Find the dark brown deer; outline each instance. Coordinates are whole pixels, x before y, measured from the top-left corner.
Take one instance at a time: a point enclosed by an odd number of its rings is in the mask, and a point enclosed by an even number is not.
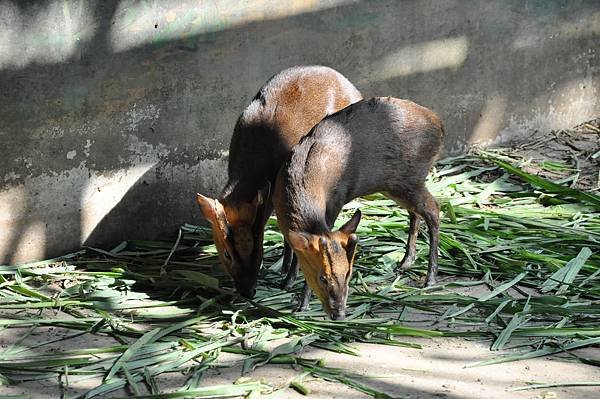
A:
[[[425,179],[441,147],[444,134],[443,124],[438,116],[428,109],[409,101],[386,97],[360,101],[324,119],[311,130],[294,149],[278,174],[273,199],[280,229],[298,257],[299,264],[309,286],[316,294],[331,319],[344,319],[348,287],[357,241],[355,232],[361,217],[360,210],[337,231],[330,231],[344,204],[357,197],[380,191],[408,210],[410,217],[409,233],[404,257],[397,270],[410,266],[415,256],[415,246],[420,218],[424,219],[428,227],[430,244],[428,271],[425,284],[432,285],[436,281],[439,226],[439,210],[437,202],[425,187]],[[308,304],[310,290],[306,289],[302,308]]]
[[[272,77],[260,90],[238,119],[234,130],[229,149],[228,180],[217,200],[198,194],[197,201],[204,217],[211,223],[214,239],[221,263],[232,278],[239,293],[249,298],[253,297],[263,256],[263,236],[265,224],[273,209],[271,194],[277,172],[294,145],[318,122],[326,116],[362,99],[360,92],[342,75],[331,68],[320,66],[301,66],[287,69]],[[285,269],[297,269],[292,263],[292,252],[286,244],[284,260]],[[290,286],[295,275],[288,274],[285,285]]]

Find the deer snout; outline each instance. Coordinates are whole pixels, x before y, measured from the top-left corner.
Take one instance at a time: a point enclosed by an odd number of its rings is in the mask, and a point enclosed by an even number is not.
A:
[[[256,279],[247,279],[240,281],[236,281],[235,284],[236,289],[240,294],[242,296],[248,299],[252,299],[256,293],[256,286],[257,284]]]
[[[256,288],[254,287],[242,287],[238,286],[236,288],[240,295],[248,299],[253,299],[256,293]]]
[[[341,309],[342,310],[335,310],[330,313],[330,315],[329,315],[332,320],[343,320],[345,317],[345,310]]]
[[[256,289],[260,267],[260,259],[257,263],[255,259],[250,259],[249,261],[237,263],[237,272],[234,280],[236,289],[244,298],[251,299],[256,295]]]
[[[329,315],[332,320],[343,320],[345,317],[345,303],[343,304],[339,303],[330,304],[333,305],[329,307],[330,310]]]

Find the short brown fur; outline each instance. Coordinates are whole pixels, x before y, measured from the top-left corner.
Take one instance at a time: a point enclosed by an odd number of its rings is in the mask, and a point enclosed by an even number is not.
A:
[[[332,232],[331,228],[343,205],[354,198],[380,191],[395,200],[409,211],[410,225],[405,255],[397,270],[407,267],[414,261],[416,237],[419,221],[423,217],[429,228],[430,247],[427,285],[434,284],[437,273],[437,252],[439,229],[439,211],[437,203],[425,187],[425,179],[441,147],[444,134],[444,127],[439,117],[431,111],[412,102],[388,97],[360,101],[324,119],[295,147],[279,173],[274,192],[274,202],[279,225],[298,257],[301,268],[311,289],[315,292],[332,318],[343,318],[356,241],[354,234],[360,218],[360,211],[338,231]]]
[[[237,289],[244,296],[253,297],[263,254],[262,246],[264,226],[273,209],[271,196],[277,172],[294,145],[321,119],[362,98],[357,89],[344,77],[333,69],[320,66],[305,66],[289,68],[272,77],[260,90],[238,119],[232,137],[229,150],[228,180],[217,201],[198,194],[197,201],[205,218],[211,223],[215,242],[221,263],[233,279]]]

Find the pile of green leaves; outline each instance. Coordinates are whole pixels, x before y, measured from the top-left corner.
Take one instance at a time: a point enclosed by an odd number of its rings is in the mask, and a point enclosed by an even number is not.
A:
[[[428,244],[424,230],[419,237],[417,258],[412,268],[398,277],[393,270],[403,254],[408,226],[407,213],[382,195],[374,195],[348,203],[338,223],[343,223],[357,207],[364,213],[358,232],[361,242],[352,280],[346,321],[327,321],[318,301],[312,301],[310,312],[294,313],[296,298],[301,290],[301,278],[290,292],[280,290],[282,238],[272,218],[265,234],[265,265],[255,300],[247,301],[236,295],[228,278],[221,272],[208,228],[184,225],[176,242],[127,241],[110,250],[90,248],[56,259],[14,266],[0,266],[0,329],[18,329],[20,338],[0,352],[0,384],[15,384],[35,380],[59,380],[66,398],[70,393],[69,383],[87,379],[100,382],[79,397],[103,397],[124,388],[141,397],[155,398],[260,396],[273,397],[290,387],[306,394],[308,390],[301,380],[308,375],[341,383],[376,397],[387,397],[347,371],[327,367],[322,360],[303,357],[300,351],[309,346],[354,355],[353,341],[420,348],[409,337],[459,336],[489,341],[491,350],[511,349],[474,366],[552,355],[569,357],[598,367],[600,360],[583,357],[573,350],[600,344],[600,196],[565,186],[568,178],[556,183],[526,172],[507,152],[481,152],[439,161],[427,184],[441,206],[440,283],[430,288],[420,288],[426,272]],[[243,374],[265,364],[293,365],[299,376],[280,386],[244,379],[225,386],[202,386],[203,372],[214,367],[241,367]],[[179,389],[163,394],[159,382],[164,375],[186,375]],[[109,340],[113,343],[70,350],[70,341],[91,336]],[[52,327],[66,333],[31,344],[31,336]],[[559,163],[552,163],[552,170],[573,170]],[[235,361],[223,361],[224,355],[235,355]],[[45,350],[60,341],[60,350]]]

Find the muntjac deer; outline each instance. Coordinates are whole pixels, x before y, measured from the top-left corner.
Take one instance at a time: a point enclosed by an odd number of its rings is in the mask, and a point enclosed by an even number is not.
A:
[[[235,126],[229,149],[228,180],[217,200],[198,194],[197,201],[204,217],[211,223],[213,235],[221,263],[226,271],[233,279],[239,293],[249,298],[253,298],[263,255],[263,237],[265,224],[273,209],[271,195],[277,172],[294,145],[318,122],[326,116],[362,99],[360,92],[342,75],[331,68],[320,66],[300,66],[284,70],[271,78],[260,90],[240,116]],[[292,252],[286,244],[284,260],[285,267],[296,269],[292,264]],[[294,275],[289,274],[291,278],[285,279],[288,287]]]
[[[337,231],[330,231],[344,204],[357,197],[380,191],[408,210],[410,217],[409,233],[404,257],[397,270],[410,266],[415,256],[415,246],[420,218],[424,219],[428,227],[430,246],[426,285],[435,284],[437,272],[437,256],[439,229],[439,210],[437,202],[425,187],[425,179],[441,147],[444,134],[443,124],[435,113],[410,101],[387,97],[360,101],[322,120],[295,147],[279,172],[274,190],[274,204],[279,226],[298,258],[299,264],[309,286],[321,301],[326,312],[332,319],[344,319],[349,284],[357,241],[355,232],[361,217],[360,210]],[[310,290],[306,289],[302,304],[306,306],[310,297]]]

